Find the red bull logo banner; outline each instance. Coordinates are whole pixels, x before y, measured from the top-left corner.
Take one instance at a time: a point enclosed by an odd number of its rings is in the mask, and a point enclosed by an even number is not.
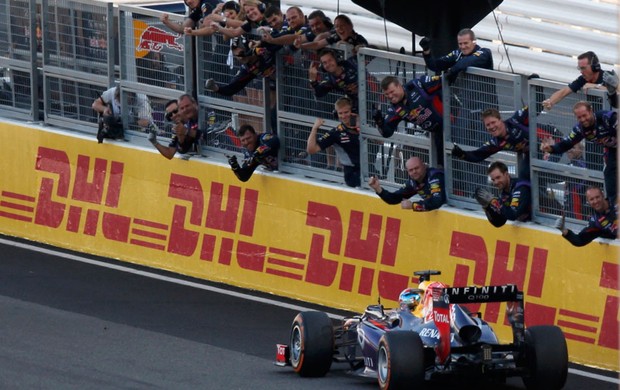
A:
[[[418,286],[413,271],[438,268],[443,273],[433,279],[451,286],[515,285],[525,296],[524,324],[555,324],[566,334],[572,361],[614,369],[619,357],[619,243],[595,242],[583,248],[573,247],[556,232],[533,224],[507,225],[499,229],[491,226],[483,215],[455,213],[447,207],[427,213],[413,213],[385,204],[375,194],[305,182],[286,175],[256,173],[246,184],[238,181],[225,162],[164,159],[157,152],[134,149],[129,145],[109,143],[98,145],[96,141],[0,122],[0,142],[15,145],[0,156],[4,174],[0,186],[0,232],[40,241],[63,247],[165,269],[192,276],[291,297],[328,306],[358,311],[379,299],[386,307],[394,306],[401,289]],[[506,302],[469,303],[471,312],[480,312],[507,342],[513,337],[505,318]]]
[[[133,25],[135,48],[135,58],[142,58],[151,51],[160,52],[165,48],[181,52],[184,52],[183,36],[168,29],[162,24],[158,27],[150,25],[143,21],[139,20],[133,20]]]

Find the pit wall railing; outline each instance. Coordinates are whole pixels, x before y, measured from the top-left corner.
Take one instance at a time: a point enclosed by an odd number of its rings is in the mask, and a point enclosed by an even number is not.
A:
[[[0,40],[6,42],[0,64],[4,70],[0,110],[1,116],[37,121],[67,129],[95,134],[97,130],[97,116],[90,105],[105,90],[114,85],[120,85],[126,138],[130,143],[145,139],[145,129],[137,120],[144,116],[159,129],[160,143],[171,137],[170,125],[164,121],[164,103],[186,92],[196,96],[200,106],[199,119],[205,134],[199,155],[212,159],[242,151],[233,131],[243,124],[251,124],[259,131],[277,132],[281,140],[280,171],[335,183],[343,183],[341,167],[330,149],[312,156],[305,154],[307,137],[317,116],[325,119],[324,131],[336,125],[333,104],[339,95],[335,92],[320,98],[315,97],[308,81],[308,68],[317,58],[315,52],[282,50],[277,53],[276,70],[271,79],[257,78],[234,96],[226,97],[206,90],[205,83],[209,78],[226,85],[239,70],[240,63],[230,58],[230,42],[219,34],[194,38],[174,33],[160,22],[161,12],[144,8],[124,5],[114,8],[111,4],[82,0],[42,1],[42,9],[36,2],[5,1],[0,19]],[[369,175],[376,175],[387,189],[396,189],[408,178],[404,163],[413,154],[433,166],[444,163],[448,203],[459,208],[480,210],[472,196],[477,186],[491,187],[485,172],[489,162],[503,160],[515,176],[519,169],[515,152],[501,152],[480,163],[471,163],[453,158],[451,152],[454,142],[466,150],[477,148],[490,138],[479,116],[483,109],[496,107],[505,119],[524,106],[530,107],[530,175],[532,183],[534,222],[547,224],[565,209],[570,223],[583,225],[591,211],[582,195],[588,185],[602,185],[602,148],[592,143],[585,143],[582,166],[577,166],[565,156],[544,156],[539,151],[540,141],[547,136],[557,140],[569,133],[576,121],[572,113],[572,105],[581,99],[593,102],[595,110],[609,108],[604,90],[596,90],[570,95],[550,111],[543,110],[541,101],[566,84],[508,73],[471,68],[451,85],[443,80],[443,94],[444,131],[438,138],[404,122],[391,138],[382,138],[372,121],[374,108],[388,109],[379,84],[386,75],[396,76],[404,83],[412,78],[431,73],[421,58],[362,47],[357,53],[359,84],[358,88],[361,126],[361,159],[363,188]],[[354,55],[351,47],[337,46],[344,59]],[[170,20],[181,24],[183,16],[170,15]],[[27,38],[41,35],[37,41]]]

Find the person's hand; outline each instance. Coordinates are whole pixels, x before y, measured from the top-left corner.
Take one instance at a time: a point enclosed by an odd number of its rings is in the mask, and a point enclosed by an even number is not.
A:
[[[160,15],[160,21],[165,24],[169,21],[169,15],[166,13],[162,13],[164,14]]]
[[[377,127],[381,128],[384,124],[384,118],[383,114],[381,110],[377,108],[375,108],[374,112],[373,110],[373,115],[372,117]]]
[[[192,35],[192,33],[193,29],[190,27],[185,27],[184,30],[183,29],[185,35]]]
[[[318,128],[319,127],[323,125],[325,121],[321,118],[317,118],[315,121],[315,122],[314,126]]]
[[[603,85],[606,86],[609,94],[612,94],[616,92],[618,87],[619,81],[618,76],[615,71],[615,70],[612,69],[611,71],[604,71],[602,76],[603,80]]]
[[[448,70],[446,73],[446,79],[450,85],[454,83],[456,80],[458,76],[459,72],[451,71],[453,70]]]
[[[230,155],[232,156],[227,156],[228,162],[233,171],[240,169],[236,155]]]
[[[309,75],[309,79],[311,82],[318,81],[318,71],[319,65],[318,63],[313,61],[309,68],[308,73]]]
[[[152,130],[150,130],[148,136],[148,140],[151,144],[156,145],[157,143],[157,135],[156,131]]]
[[[554,225],[554,227],[562,232],[563,235],[565,228],[565,217],[563,214],[563,216],[557,219]]]
[[[368,181],[368,185],[374,190],[378,193],[381,188],[381,186],[377,177],[373,176],[371,176]]]
[[[552,151],[552,145],[554,144],[554,140],[550,137],[547,137],[541,141],[540,150],[545,153],[551,153]]]
[[[430,45],[431,41],[429,38],[425,37],[423,37],[419,42],[419,46],[421,47],[423,51],[427,51],[430,49]]]
[[[410,200],[406,199],[406,200],[401,201],[401,209],[412,209],[413,205],[413,204]]]
[[[494,198],[493,194],[491,192],[484,188],[480,187],[477,187],[475,191],[474,197],[479,204],[484,208],[488,207],[491,202]]]
[[[545,110],[551,110],[553,106],[551,99],[545,99],[542,103],[543,106]]]
[[[466,154],[465,153],[455,142],[452,151],[452,156],[453,156],[459,159],[464,159]]]

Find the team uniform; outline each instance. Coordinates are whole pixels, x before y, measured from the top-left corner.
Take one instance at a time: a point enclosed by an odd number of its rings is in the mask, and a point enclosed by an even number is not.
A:
[[[428,168],[425,176],[421,184],[410,178],[407,181],[401,188],[393,192],[388,191],[384,189],[378,195],[383,201],[389,204],[399,204],[403,199],[408,199],[415,195],[419,195],[423,200],[412,202],[412,207],[413,211],[430,211],[440,208],[446,201],[446,195],[444,189],[444,173],[442,169]]]
[[[384,137],[391,137],[402,120],[416,125],[423,130],[431,132],[441,132],[443,127],[443,106],[441,94],[441,79],[438,77],[423,76],[410,81],[404,85],[405,95],[402,101],[396,104],[391,104],[384,118],[380,131]]]
[[[496,227],[500,227],[504,225],[507,220],[516,221],[528,221],[531,217],[531,185],[529,181],[525,180],[519,180],[511,179],[510,188],[510,192],[502,191],[499,198],[494,198],[489,205],[484,210],[489,221]]]
[[[197,8],[190,10],[190,13],[188,17],[190,19],[194,22],[194,25],[200,25],[203,21],[206,16],[210,15],[220,2],[216,0],[202,0]]]
[[[578,247],[586,245],[595,239],[599,237],[610,239],[614,239],[618,238],[617,208],[618,206],[616,203],[614,206],[609,208],[606,212],[602,213],[595,212],[590,218],[587,226],[581,230],[578,234],[568,230],[568,233],[563,237],[573,245]]]
[[[200,140],[202,136],[202,132],[198,127],[198,122],[191,120],[184,125],[186,129],[186,135],[182,143],[176,134],[172,137],[171,141],[168,146],[169,147],[175,148],[178,153],[183,154],[190,152],[193,148],[197,148]],[[194,138],[188,135],[195,132]]]
[[[337,127],[318,137],[317,142],[318,146],[323,150],[333,145],[339,160],[343,167],[345,183],[351,187],[357,187],[361,186],[360,153],[359,128],[350,127],[341,122]]]
[[[362,46],[368,46],[368,41],[361,35],[353,31],[350,37],[345,40],[341,40],[340,36],[335,32],[329,35],[326,39],[327,45],[333,45],[340,42],[343,42],[353,46],[353,47]]]
[[[569,82],[568,86],[574,94],[575,93],[582,89],[588,82],[586,80],[583,76],[584,75],[580,75],[579,77],[570,83]],[[603,82],[603,73],[604,72],[600,71],[597,80],[593,83],[596,84],[602,84]]]
[[[244,151],[244,159],[239,169],[233,169],[233,171],[238,178],[244,182],[249,180],[255,170],[259,165],[263,165],[268,171],[273,171],[278,169],[278,155],[280,144],[279,138],[275,135],[268,133],[264,133],[257,136],[257,148],[252,152],[246,149]]]
[[[519,110],[518,109],[512,117],[504,121],[506,128],[506,136],[501,138],[499,137],[493,137],[479,148],[471,151],[464,151],[464,155],[462,159],[469,162],[479,162],[500,151],[512,151],[516,152],[520,167],[519,178],[524,179],[529,179],[529,111],[527,106]]]
[[[325,77],[320,81],[312,81],[311,86],[316,97],[319,98],[326,96],[330,92],[336,90],[344,93],[353,102],[352,112],[358,113],[358,66],[356,57],[352,57],[347,60],[338,62],[338,66],[343,67],[343,72],[338,76],[329,73],[325,73]]]
[[[466,70],[469,67],[477,67],[487,69],[493,69],[493,61],[491,49],[482,48],[478,45],[476,45],[473,52],[469,55],[463,55],[462,51],[459,49],[454,50],[446,55],[438,58],[433,58],[430,53],[424,56],[425,63],[428,68],[436,72],[447,71],[447,78],[450,83],[454,82],[459,73]]]
[[[272,77],[275,71],[275,53],[280,47],[273,45],[268,46],[260,46],[246,53],[245,56],[251,56],[251,60],[241,65],[239,70],[229,83],[225,85],[219,85],[216,93],[225,96],[232,96],[244,89],[251,81],[258,77],[262,77],[268,79]],[[246,34],[251,33],[256,28],[268,25],[267,21],[263,19],[259,23],[251,22],[244,23],[241,27]],[[241,40],[237,43],[247,42],[247,40]],[[275,88],[275,84],[272,86]]]
[[[600,144],[604,147],[604,156],[605,166],[603,172],[606,192],[610,202],[615,203],[616,197],[617,173],[617,111],[602,111],[594,112],[595,122],[591,128],[585,128],[580,124],[575,125],[570,134],[559,142],[553,145],[551,153],[563,153],[567,151],[583,139]]]

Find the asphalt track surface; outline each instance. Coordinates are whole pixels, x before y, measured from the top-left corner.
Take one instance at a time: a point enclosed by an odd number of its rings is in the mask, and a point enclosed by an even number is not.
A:
[[[325,378],[299,378],[290,368],[274,367],[275,343],[287,342],[290,323],[300,309],[293,304],[315,309],[312,305],[282,300],[272,296],[245,291],[107,259],[93,257],[0,236],[0,389],[325,389],[377,389],[376,381],[349,376],[344,366],[334,366]],[[565,389],[618,389],[618,374],[573,366]],[[494,385],[494,389],[524,389],[520,378],[513,378],[504,386]],[[465,388],[463,383],[432,388]]]

